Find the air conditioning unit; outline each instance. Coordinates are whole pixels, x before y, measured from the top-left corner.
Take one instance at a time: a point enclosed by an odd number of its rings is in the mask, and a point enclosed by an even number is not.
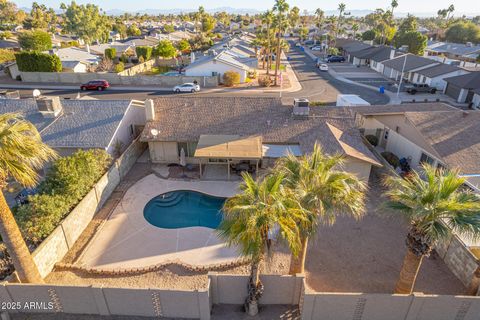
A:
[[[310,108],[309,104],[309,100],[304,98],[299,98],[301,99],[294,99],[293,112],[294,117],[308,117],[309,115]]]

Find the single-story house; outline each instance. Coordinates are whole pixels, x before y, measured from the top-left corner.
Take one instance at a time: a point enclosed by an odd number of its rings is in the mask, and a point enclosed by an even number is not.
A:
[[[384,61],[382,62],[383,68],[383,75],[390,79],[394,79],[395,81],[399,81],[403,70],[403,77],[409,81],[413,81],[414,72],[434,66],[439,64],[438,62],[422,57],[418,56],[408,53],[389,60]]]
[[[383,61],[394,58],[395,49],[385,46],[378,46],[376,47],[370,47],[351,53],[351,56],[353,56],[353,61],[351,62],[355,65],[370,65],[375,63],[378,61]],[[375,69],[376,65],[371,68]]]
[[[108,43],[100,44],[89,46],[89,49],[91,53],[101,56],[103,56],[105,52],[105,49],[110,48],[115,48],[116,50],[116,56],[119,57],[123,54],[125,54],[128,56],[134,56],[135,54],[135,49],[133,46],[119,42],[111,42],[113,43]]]
[[[480,111],[476,110],[466,111],[440,103],[422,104],[403,105],[387,108],[361,110],[361,106],[357,110],[357,123],[364,133],[375,135],[379,138],[378,148],[392,152],[400,158],[409,159],[412,169],[418,169],[421,164],[425,162],[437,167],[443,168],[458,169],[461,175],[467,179],[469,185],[479,191],[480,185],[480,163],[477,158],[480,153]]]
[[[132,47],[139,46],[146,46],[153,47],[158,45],[159,41],[159,39],[155,37],[149,36],[145,36],[142,38],[129,38],[121,42],[124,44]]]
[[[360,41],[352,40],[340,41],[340,39],[338,39],[336,45],[338,47],[342,49],[342,52],[348,62],[353,63],[354,63],[354,55],[355,53],[369,48],[373,48],[374,47],[370,45]]]
[[[444,93],[449,96],[453,98],[460,103],[470,103],[473,101],[474,91],[480,89],[480,71],[479,71],[444,79],[447,83]]]
[[[258,67],[258,59],[255,57],[250,57],[239,54],[232,50],[228,49],[224,51],[226,54],[230,55],[236,60],[244,64],[253,69],[257,69]]]
[[[442,63],[428,68],[423,69],[413,72],[414,75],[412,81],[414,83],[427,83],[430,87],[434,87],[442,91],[446,88],[447,84],[444,79],[469,73],[469,72],[456,66]]]
[[[471,43],[462,44],[456,43],[432,42],[427,45],[425,50],[425,54],[431,56],[435,56],[442,55],[452,59],[474,62],[480,53],[480,45],[475,45]]]
[[[72,35],[64,35],[57,33],[55,33],[51,35],[52,42],[52,46],[60,48],[63,44],[67,44],[70,42],[74,41],[78,42],[79,45],[83,45],[85,44],[84,40]]]
[[[283,105],[280,98],[234,97],[163,97],[146,101],[146,124],[140,139],[149,145],[150,158],[153,163],[179,163],[183,148],[187,164],[200,164],[202,172],[208,171],[209,167],[222,165],[228,167],[232,164],[247,162],[252,165],[265,168],[274,164],[275,160],[290,151],[297,155],[307,154],[312,151],[315,143],[319,143],[327,154],[341,153],[346,157],[344,168],[367,181],[372,166],[380,166],[379,162],[362,141],[361,133],[356,127],[350,110],[336,107],[326,107],[319,110],[307,108],[297,113],[293,106]]]
[[[72,72],[78,72],[82,73],[87,72],[88,67],[91,65],[97,64],[100,60],[98,56],[90,53],[86,50],[74,47],[56,49],[52,52],[59,57],[62,63],[62,67],[63,71]]]
[[[97,148],[105,150],[111,155],[115,155],[131,143],[145,122],[145,116],[144,105],[136,101],[122,100],[63,100],[58,97],[43,97],[35,99],[0,99],[0,113],[13,112],[19,112],[23,114],[25,119],[33,123],[39,132],[43,141],[53,148],[62,156],[68,155],[79,149],[88,149]]]
[[[185,76],[218,76],[221,78],[225,72],[229,71],[233,71],[240,74],[240,82],[243,83],[247,77],[248,73],[251,69],[250,67],[244,64],[231,55],[222,51],[221,53],[209,55],[194,59],[192,63],[185,68]]]

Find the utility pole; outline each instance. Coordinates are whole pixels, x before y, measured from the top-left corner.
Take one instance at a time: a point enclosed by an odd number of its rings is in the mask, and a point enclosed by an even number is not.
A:
[[[397,98],[398,98],[400,93],[401,87],[403,80],[403,76],[406,64],[407,58],[408,58],[408,54],[409,53],[405,54],[405,57],[402,69],[399,83],[397,91]]]

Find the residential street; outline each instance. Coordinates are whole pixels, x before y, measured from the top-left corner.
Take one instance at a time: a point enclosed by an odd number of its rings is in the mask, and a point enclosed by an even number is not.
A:
[[[298,97],[303,97],[307,98],[311,101],[318,101],[330,104],[334,104],[338,94],[357,94],[372,104],[387,104],[389,100],[387,96],[365,88],[351,84],[345,83],[336,79],[328,73],[319,71],[315,66],[314,61],[298,49],[293,46],[291,50],[288,54],[292,66],[303,89],[296,92],[285,92],[281,95],[287,103]],[[82,96],[87,95],[99,99],[132,99],[143,100],[160,96],[169,95],[174,93],[165,90],[159,91],[148,89],[144,91],[136,90],[122,90],[118,88],[101,92],[93,91],[85,92],[72,88],[76,85],[59,85],[57,89],[41,89],[42,93],[46,95],[58,95],[67,98],[73,99],[80,93]],[[214,88],[216,89],[206,89],[194,95],[248,96],[254,96],[271,97],[280,95],[278,91],[268,92],[265,90]],[[13,85],[19,89],[22,97],[30,97],[32,93],[31,84],[23,84],[20,82],[10,82],[9,85]],[[55,84],[43,84],[47,88],[55,87]],[[6,86],[0,83],[0,88],[6,88]],[[23,86],[28,86],[28,89],[22,89]]]

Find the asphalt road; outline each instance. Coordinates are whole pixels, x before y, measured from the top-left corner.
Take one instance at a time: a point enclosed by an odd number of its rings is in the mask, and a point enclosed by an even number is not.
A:
[[[337,95],[342,93],[347,94],[357,94],[372,104],[385,104],[389,101],[388,97],[375,91],[340,81],[331,76],[328,72],[321,72],[316,68],[313,60],[307,56],[297,48],[293,47],[288,54],[292,66],[303,89],[296,92],[285,92],[281,95],[285,103],[291,103],[294,98],[307,98],[311,101],[317,101],[335,105]],[[43,95],[57,95],[62,97],[71,99],[76,98],[79,93],[82,96],[87,95],[99,99],[129,99],[145,100],[145,99],[174,94],[173,92],[157,91],[108,90],[100,92],[94,91],[89,91],[85,92],[73,89],[47,89],[41,90]],[[200,96],[205,95],[234,96],[246,96],[279,97],[279,92],[268,92],[257,90],[254,93],[246,89],[236,91],[218,92],[206,90],[195,94]],[[32,89],[20,89],[20,93],[22,97],[31,97],[32,93]],[[184,95],[193,95],[188,93]]]

